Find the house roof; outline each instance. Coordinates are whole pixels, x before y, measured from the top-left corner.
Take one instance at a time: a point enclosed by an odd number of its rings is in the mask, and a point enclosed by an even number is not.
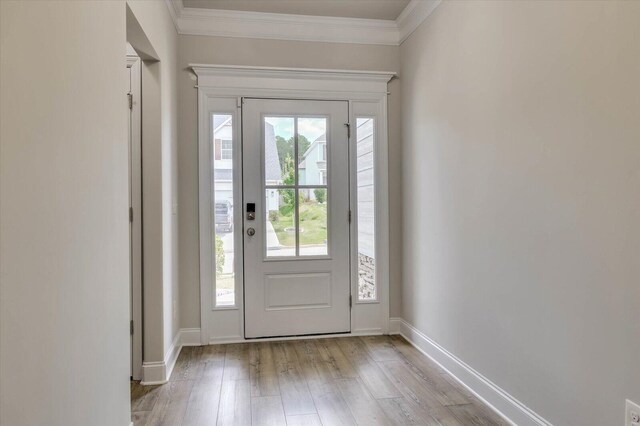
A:
[[[213,126],[214,132],[218,130],[221,126],[231,120],[231,115],[215,114],[213,117]]]
[[[318,137],[312,142],[303,155],[304,160],[301,164],[301,165],[304,163],[306,168],[306,159],[316,145],[321,142],[326,142],[326,133],[324,133]]]
[[[272,124],[265,122],[265,180],[270,181],[282,181],[282,174],[276,142],[274,128]]]

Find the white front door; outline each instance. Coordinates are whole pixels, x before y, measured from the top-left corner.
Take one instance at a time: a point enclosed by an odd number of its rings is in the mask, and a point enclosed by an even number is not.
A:
[[[350,332],[349,154],[348,141],[348,102],[258,99],[244,98],[242,108],[244,263],[245,303],[245,338]]]

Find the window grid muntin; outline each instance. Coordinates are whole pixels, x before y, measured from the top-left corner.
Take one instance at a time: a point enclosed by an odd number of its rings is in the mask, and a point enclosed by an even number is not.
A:
[[[265,202],[264,213],[264,217],[265,236],[264,241],[265,261],[270,261],[293,260],[297,259],[304,260],[310,260],[315,258],[330,259],[330,212],[327,208],[327,213],[326,222],[327,226],[326,245],[326,254],[322,255],[300,255],[300,236],[299,193],[300,189],[325,189],[327,207],[330,205],[330,194],[328,182],[324,184],[302,185],[299,184],[300,167],[299,157],[299,137],[298,120],[306,118],[317,118],[324,119],[325,133],[325,141],[317,143],[325,145],[323,149],[325,158],[324,160],[327,164],[324,170],[328,180],[330,165],[328,159],[330,155],[329,139],[330,117],[321,115],[266,114],[262,116],[262,146],[261,150],[262,154],[261,162],[264,168],[262,175],[263,188],[263,192],[272,189],[276,190],[289,189],[294,190],[294,206],[295,228],[296,237],[295,242],[295,256],[285,256],[269,255],[266,234],[266,223],[269,219],[268,207]],[[293,145],[294,151],[294,185],[266,185],[266,138],[265,125],[268,118],[292,118],[294,121]]]

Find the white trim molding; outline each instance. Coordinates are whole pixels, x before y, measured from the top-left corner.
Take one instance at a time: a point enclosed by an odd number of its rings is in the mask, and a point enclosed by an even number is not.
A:
[[[392,71],[371,71],[301,68],[294,68],[205,64],[188,64],[197,76],[199,88],[229,88],[245,91],[237,94],[241,96],[256,95],[255,90],[266,89],[293,92],[308,91],[306,92],[323,92],[328,90],[335,92],[387,94],[387,83],[398,74]]]
[[[442,0],[412,0],[405,8],[395,21],[399,31],[399,39],[397,44],[402,44],[417,28],[421,23],[427,19],[440,4]]]
[[[176,361],[183,346],[200,346],[200,328],[187,328],[179,330],[166,353],[163,361],[151,362],[144,362],[142,368],[142,378],[141,385],[161,385],[167,383],[175,366]]]
[[[501,416],[514,425],[525,426],[553,426],[549,422],[485,377],[410,324],[401,318],[391,318],[389,322],[390,334],[400,334],[410,343],[428,357],[438,364],[455,379]]]
[[[372,19],[316,16],[197,8],[185,8],[182,0],[165,0],[178,34],[192,35],[269,39],[324,42],[388,45],[400,45],[439,4],[441,0],[412,0],[396,20]]]

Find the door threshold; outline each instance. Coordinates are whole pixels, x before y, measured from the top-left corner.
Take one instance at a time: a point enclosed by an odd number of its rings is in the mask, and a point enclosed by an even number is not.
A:
[[[319,338],[327,336],[339,336],[350,335],[352,331],[347,331],[343,332],[323,333],[313,333],[296,335],[276,336],[267,336],[251,338],[245,338],[245,340],[249,340],[253,341],[260,340],[270,341],[275,340],[285,340],[302,339],[306,339]]]
[[[381,335],[386,334],[382,331],[368,332],[350,332],[325,333],[319,334],[310,334],[287,336],[261,337],[251,338],[223,339],[210,341],[208,345],[230,344],[241,343],[263,342],[276,341],[304,340],[315,339],[337,338],[342,337],[370,336]]]

